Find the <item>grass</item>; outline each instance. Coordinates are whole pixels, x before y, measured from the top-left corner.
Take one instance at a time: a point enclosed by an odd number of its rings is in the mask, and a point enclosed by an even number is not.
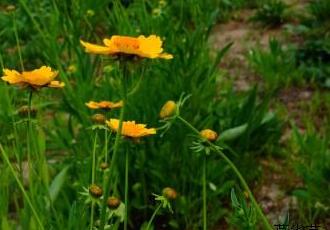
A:
[[[229,83],[219,87],[219,82],[229,82],[221,74],[221,63],[232,50],[233,45],[230,41],[219,50],[214,50],[208,41],[215,24],[229,20],[236,10],[251,6],[262,7],[253,2],[213,0],[163,1],[114,1],[99,0],[95,1],[21,0],[14,5],[9,0],[0,3],[0,34],[4,41],[0,46],[0,62],[2,69],[33,70],[46,65],[59,72],[56,79],[65,83],[62,89],[23,87],[0,82],[0,119],[1,152],[0,165],[0,228],[6,230],[19,228],[30,229],[149,229],[222,229],[224,225],[229,229],[271,229],[276,222],[266,214],[257,189],[264,174],[258,165],[261,160],[279,157],[289,159],[296,176],[303,181],[303,187],[296,187],[292,194],[298,198],[298,210],[292,209],[296,218],[290,221],[305,224],[321,223],[327,226],[326,211],[330,204],[324,195],[328,190],[326,182],[328,166],[325,159],[329,151],[327,130],[319,128],[310,118],[329,112],[325,90],[305,77],[308,71],[302,66],[314,58],[309,54],[318,51],[313,45],[305,49],[303,44],[290,48],[274,39],[269,41],[269,52],[255,46],[247,58],[252,69],[262,77],[263,83],[251,82],[255,86],[245,92],[236,92]],[[94,55],[85,52],[79,40],[102,44],[102,39],[117,35],[136,36],[152,34],[160,36],[164,50],[174,56],[172,60],[142,58],[138,55]],[[313,84],[316,96],[302,108],[301,113],[310,129],[304,135],[292,124],[292,134],[287,144],[280,145],[283,128],[296,122],[289,116],[283,117],[278,108],[283,105],[277,100],[282,88],[291,88],[298,82],[303,85]],[[158,132],[147,137],[131,138],[125,131],[125,121],[133,120],[154,129]],[[107,110],[90,110],[85,103],[91,101],[123,101],[123,108]],[[324,5],[310,5],[311,20],[319,21],[324,18]],[[159,118],[161,107],[169,100],[173,100],[177,105],[168,117]],[[206,140],[199,132],[204,129],[213,129],[219,136],[216,140]],[[103,122],[111,118],[119,119],[117,130]],[[267,24],[275,22],[274,16],[258,18]],[[110,203],[108,197],[116,198],[116,204]],[[276,20],[282,17],[282,11],[276,13]],[[323,69],[315,64],[315,72]],[[321,120],[327,126],[328,118]]]

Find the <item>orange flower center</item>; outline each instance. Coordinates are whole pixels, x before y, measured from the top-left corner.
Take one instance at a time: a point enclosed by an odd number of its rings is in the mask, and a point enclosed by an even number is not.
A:
[[[130,37],[124,36],[120,36],[122,37],[115,37],[114,39],[114,43],[116,47],[120,50],[138,50],[140,46],[138,39]]]

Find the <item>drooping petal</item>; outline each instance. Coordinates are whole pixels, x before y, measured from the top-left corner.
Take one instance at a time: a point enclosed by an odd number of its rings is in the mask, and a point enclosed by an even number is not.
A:
[[[85,42],[81,40],[80,41],[81,45],[84,46],[86,52],[90,53],[99,54],[110,54],[111,52],[111,50],[106,46],[102,46],[86,42]]]
[[[98,103],[93,101],[89,101],[88,103],[85,103],[86,106],[91,109],[98,109],[99,108]]]
[[[18,84],[23,83],[23,79],[20,73],[14,70],[4,69],[3,72],[4,72],[4,76],[2,77],[2,81],[3,80],[9,83],[10,84]]]
[[[51,81],[48,85],[48,87],[55,88],[62,88],[66,85],[65,84],[64,82],[56,81]]]

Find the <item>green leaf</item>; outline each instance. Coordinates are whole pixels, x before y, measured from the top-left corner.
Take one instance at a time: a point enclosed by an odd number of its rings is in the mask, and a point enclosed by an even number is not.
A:
[[[56,199],[66,179],[68,168],[69,170],[69,166],[67,166],[63,168],[61,172],[57,174],[57,175],[52,182],[49,189],[50,198],[53,203]]]
[[[248,126],[245,122],[245,124],[232,128],[226,130],[222,132],[219,138],[219,140],[224,141],[228,141],[233,140],[237,138],[243,134],[247,129]]]
[[[240,205],[235,193],[234,188],[232,188],[231,191],[231,197],[232,205],[235,207],[240,207]]]

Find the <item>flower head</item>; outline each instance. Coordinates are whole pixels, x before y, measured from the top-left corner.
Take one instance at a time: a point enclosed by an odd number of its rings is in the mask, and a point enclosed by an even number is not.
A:
[[[155,128],[151,128],[147,129],[145,124],[136,124],[135,121],[125,121],[122,123],[122,127],[121,134],[124,136],[133,138],[137,138],[150,135],[156,134],[156,130]],[[111,119],[107,121],[106,122],[106,123],[110,128],[116,132],[118,131],[119,127],[119,120],[117,119]]]
[[[174,189],[170,187],[165,187],[167,188],[164,188],[162,192],[163,196],[169,200],[175,200],[177,197],[177,193]]]
[[[164,118],[169,117],[173,115],[174,115],[175,112],[177,107],[175,102],[171,100],[165,103],[161,109],[159,117],[163,119]]]
[[[201,136],[209,141],[214,141],[218,138],[218,134],[214,131],[210,129],[205,129],[201,131],[200,130],[200,134]]]
[[[37,89],[43,87],[60,88],[64,87],[65,84],[62,82],[52,80],[58,75],[58,71],[52,71],[51,67],[43,66],[41,68],[33,70],[34,71],[24,71],[20,73],[15,70],[4,69],[3,72],[4,72],[4,76],[2,76],[2,79],[10,84],[17,85],[25,87],[25,86],[29,86],[35,89]]]
[[[104,124],[104,123],[106,119],[106,117],[102,114],[95,114],[91,116],[91,120],[95,123],[100,124]]]
[[[108,197],[107,201],[107,205],[109,208],[110,209],[117,209],[119,206],[121,202],[119,198],[112,196],[110,197]]]
[[[90,195],[94,197],[94,198],[98,198],[102,196],[103,192],[102,188],[95,184],[91,184],[93,185],[90,185],[89,190]]]
[[[106,109],[108,110],[122,107],[123,106],[123,102],[121,101],[118,102],[104,101],[97,102],[93,101],[88,101],[90,102],[86,103],[86,106],[91,109]]]
[[[121,36],[115,35],[108,39],[103,39],[104,46],[89,43],[81,40],[81,44],[85,47],[86,52],[91,53],[97,54],[112,55],[124,54],[129,55],[135,55],[144,58],[157,58],[172,59],[174,55],[163,53],[162,41],[159,37],[155,35],[151,35],[147,37],[141,35],[137,37]]]

